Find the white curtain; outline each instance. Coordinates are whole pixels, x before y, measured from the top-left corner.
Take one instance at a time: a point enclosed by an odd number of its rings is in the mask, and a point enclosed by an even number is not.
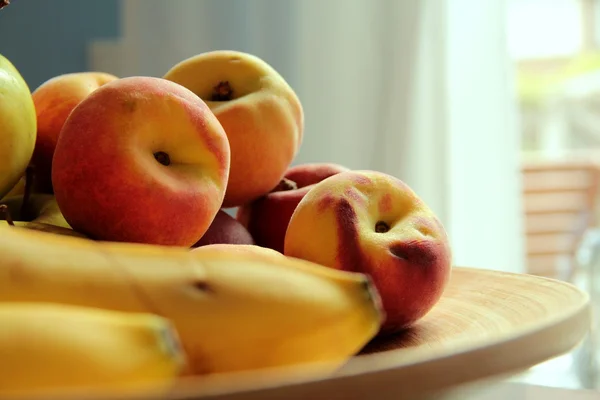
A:
[[[203,51],[227,48],[254,53],[277,68],[296,90],[305,108],[306,122],[305,140],[295,163],[326,161],[341,163],[351,168],[376,169],[395,175],[410,184],[441,218],[451,237],[456,264],[510,271],[522,271],[524,262],[519,179],[519,138],[517,134],[510,65],[507,58],[504,1],[431,0],[181,0],[125,0],[123,4],[121,43],[98,43],[91,47],[92,68],[107,70],[121,76],[138,75],[162,76],[175,62]]]

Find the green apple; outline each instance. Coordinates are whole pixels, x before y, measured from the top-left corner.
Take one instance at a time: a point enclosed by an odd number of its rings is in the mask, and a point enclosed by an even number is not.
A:
[[[35,145],[37,125],[35,108],[30,89],[20,73],[10,61],[0,54],[0,192],[0,199],[12,190],[24,174],[32,156]]]

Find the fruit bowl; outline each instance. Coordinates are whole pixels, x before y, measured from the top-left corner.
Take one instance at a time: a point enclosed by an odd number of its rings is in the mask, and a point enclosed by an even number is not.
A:
[[[591,310],[588,295],[568,283],[534,276],[461,267],[455,267],[448,287],[440,301],[425,318],[403,334],[373,341],[361,352],[335,373],[325,377],[312,374],[312,369],[294,368],[261,373],[225,374],[208,378],[181,380],[164,398],[183,400],[209,399],[245,400],[330,398],[341,399],[371,399],[375,394],[378,399],[419,399],[434,393],[438,399],[454,394],[462,388],[481,382],[506,377],[569,351],[582,340],[590,326]],[[94,395],[79,398],[97,399]]]
[[[0,118],[8,129],[1,130],[0,165],[0,340],[0,397],[17,393],[59,399],[271,399],[342,398],[347,399],[418,398],[434,393],[439,397],[471,383],[514,373],[569,350],[583,338],[590,322],[589,297],[569,284],[536,277],[466,268],[452,268],[452,244],[439,217],[408,184],[384,171],[354,170],[327,160],[292,166],[304,138],[304,109],[293,88],[264,60],[247,53],[217,50],[194,56],[175,64],[164,76],[116,76],[99,72],[79,72],[55,76],[32,92],[14,65],[0,55],[0,86],[7,86],[6,96],[0,96]],[[224,211],[238,206],[235,218]]]

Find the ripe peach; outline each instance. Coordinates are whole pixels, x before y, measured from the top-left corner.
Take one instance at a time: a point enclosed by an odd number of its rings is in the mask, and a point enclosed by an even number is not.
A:
[[[231,164],[229,180],[223,205],[226,208],[243,205],[267,193],[278,184],[297,153],[302,141],[304,125],[303,109],[295,92],[278,72],[264,61],[253,55],[235,51],[211,51],[188,58],[174,65],[163,77],[180,84],[191,90],[205,101],[222,124],[229,140],[231,149]]]
[[[451,270],[451,250],[445,229],[435,214],[410,187],[395,177],[376,171],[345,171],[332,176],[316,184],[299,203],[290,220],[285,239],[284,255],[300,258],[338,269],[364,273],[371,276],[382,298],[386,319],[381,329],[381,334],[393,333],[412,325],[429,311],[439,300],[447,284]]]
[[[308,163],[294,166],[288,169],[279,185],[269,193],[252,202],[238,208],[237,218],[248,230],[254,239],[257,245],[270,248],[283,253],[285,235],[289,221],[297,205],[309,190],[317,183],[328,177],[343,171],[348,171],[346,167],[332,163]]]
[[[274,250],[251,244],[233,244],[219,243],[217,244],[211,244],[204,246],[191,249],[192,252],[196,253],[200,253],[208,255],[215,254],[238,254],[243,255],[245,259],[265,260],[279,259],[286,258],[286,256]]]
[[[230,154],[226,135],[218,120],[202,100],[183,86],[161,78],[139,76],[119,79],[103,85],[76,106],[65,123],[58,140],[53,160],[52,181],[57,202],[67,222],[76,230],[94,239],[189,247],[198,241],[207,230],[221,206],[228,177]]]
[[[114,75],[102,72],[92,71],[69,73],[56,76],[43,83],[32,93],[37,115],[37,137],[33,154],[30,164],[34,166],[35,170],[34,188],[35,192],[53,193],[51,181],[51,172],[53,155],[60,132],[68,116],[76,105],[78,104],[92,92],[99,87],[118,78]]]
[[[197,243],[196,243],[191,247],[199,247],[214,244],[255,244],[253,238],[246,228],[240,222],[223,210],[219,210],[208,229]]]

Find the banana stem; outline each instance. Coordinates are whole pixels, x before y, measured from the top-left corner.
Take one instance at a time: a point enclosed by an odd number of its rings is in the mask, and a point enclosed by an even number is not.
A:
[[[10,212],[7,205],[3,204],[1,204],[0,207],[0,215],[3,215],[4,218],[10,226],[14,226],[14,223],[10,214]]]
[[[20,212],[22,217],[26,222],[34,218],[30,214],[31,211],[30,206],[30,199],[32,190],[34,175],[34,168],[31,166],[27,166],[25,173],[25,183],[23,199]]]

